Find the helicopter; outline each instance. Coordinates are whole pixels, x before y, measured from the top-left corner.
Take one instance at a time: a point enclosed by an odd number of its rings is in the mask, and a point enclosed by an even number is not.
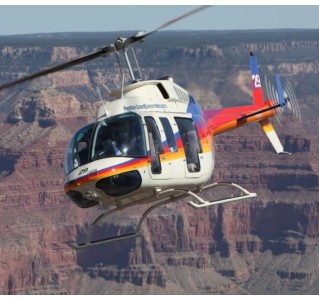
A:
[[[229,182],[209,182],[213,174],[215,162],[214,136],[258,121],[277,154],[291,154],[285,151],[269,118],[281,115],[281,111],[290,106],[297,107],[294,95],[290,96],[282,85],[279,75],[275,75],[276,92],[272,93],[274,99],[264,100],[261,80],[256,56],[250,51],[250,68],[252,87],[252,105],[203,111],[194,96],[178,84],[169,76],[153,80],[143,80],[140,68],[132,45],[143,41],[148,36],[182,19],[208,7],[201,6],[149,32],[140,32],[128,38],[119,37],[115,42],[92,53],[0,86],[0,90],[86,62],[102,56],[108,56],[114,53],[120,63],[119,55],[124,60],[130,77],[130,83],[111,93],[113,100],[106,102],[100,97],[103,103],[97,112],[96,120],[84,126],[74,133],[67,147],[64,162],[64,190],[67,197],[80,208],[89,208],[97,206],[105,211],[92,222],[85,243],[67,242],[69,246],[76,250],[99,244],[107,243],[140,236],[142,223],[150,212],[158,207],[187,197],[189,205],[197,209],[224,203],[254,198],[257,194],[249,191],[237,184]],[[109,215],[132,206],[149,203],[150,207],[142,214],[134,232],[92,241],[93,232],[97,225]],[[211,200],[201,196],[204,191],[220,188],[231,187],[239,193]]]

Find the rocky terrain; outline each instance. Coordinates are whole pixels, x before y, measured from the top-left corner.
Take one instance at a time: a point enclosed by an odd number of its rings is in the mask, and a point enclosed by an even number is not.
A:
[[[94,119],[99,100],[95,87],[99,87],[103,98],[108,99],[112,90],[120,87],[121,77],[113,56],[104,58],[0,92],[0,294],[319,294],[319,204],[318,193],[319,181],[318,106],[319,32],[310,30],[272,31],[204,32],[160,32],[136,48],[145,79],[169,75],[191,92],[206,109],[247,104],[251,102],[249,67],[249,50],[255,51],[262,75],[272,76],[275,71],[291,81],[299,102],[303,123],[297,123],[289,114],[281,126],[274,119],[274,124],[287,151],[294,152],[291,156],[276,155],[257,124],[216,137],[215,144],[217,165],[213,177],[214,181],[233,181],[258,194],[256,199],[197,210],[187,205],[187,199],[157,209],[148,216],[143,226],[143,237],[77,251],[73,251],[64,242],[71,240],[82,240],[92,219],[102,212],[96,209],[81,210],[65,198],[63,191],[63,158],[68,141],[76,129]],[[95,33],[77,34],[60,34],[0,37],[0,84],[21,76],[92,51],[96,47],[112,42],[119,33]],[[101,226],[95,236],[131,232],[143,207],[134,207],[110,217]]]

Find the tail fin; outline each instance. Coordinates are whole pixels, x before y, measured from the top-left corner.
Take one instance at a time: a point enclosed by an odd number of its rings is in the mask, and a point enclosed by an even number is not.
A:
[[[250,53],[250,67],[252,83],[253,100],[254,104],[255,105],[259,106],[263,105],[264,101],[263,100],[263,94],[262,90],[261,81],[258,69],[257,59],[251,51]]]
[[[284,151],[284,149],[271,123],[267,117],[266,119],[260,120],[259,123],[261,126],[264,132],[268,138],[275,150],[277,154],[291,154],[291,153]]]

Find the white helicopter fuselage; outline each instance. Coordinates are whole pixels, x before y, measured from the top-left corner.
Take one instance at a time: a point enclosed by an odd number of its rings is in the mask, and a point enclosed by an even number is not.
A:
[[[88,207],[98,204],[105,209],[114,204],[118,207],[125,207],[134,203],[147,203],[156,200],[160,195],[173,189],[181,189],[192,190],[201,188],[211,177],[214,169],[214,156],[211,135],[207,134],[206,124],[201,109],[192,96],[170,79],[162,80],[145,81],[132,84],[112,94],[117,99],[106,103],[98,109],[97,122],[81,129],[73,136],[68,148],[65,161],[66,166],[65,191],[68,197],[80,207]],[[80,161],[80,153],[85,145],[87,149],[84,163]],[[105,150],[106,144],[113,147],[112,152]]]

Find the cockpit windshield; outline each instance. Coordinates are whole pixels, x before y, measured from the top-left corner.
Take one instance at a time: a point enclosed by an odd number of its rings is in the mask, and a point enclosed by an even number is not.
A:
[[[130,112],[111,117],[99,122],[96,124],[91,124],[81,129],[76,133],[75,133],[70,142],[65,157],[64,167],[66,175],[74,169],[91,161],[109,157],[121,156],[122,157],[145,157],[147,156],[145,139],[142,121],[139,115]]]
[[[117,156],[132,157],[146,157],[146,147],[143,128],[141,119],[136,113],[127,113],[108,118],[100,122],[96,126],[92,142],[91,160],[95,160],[104,158]]]

